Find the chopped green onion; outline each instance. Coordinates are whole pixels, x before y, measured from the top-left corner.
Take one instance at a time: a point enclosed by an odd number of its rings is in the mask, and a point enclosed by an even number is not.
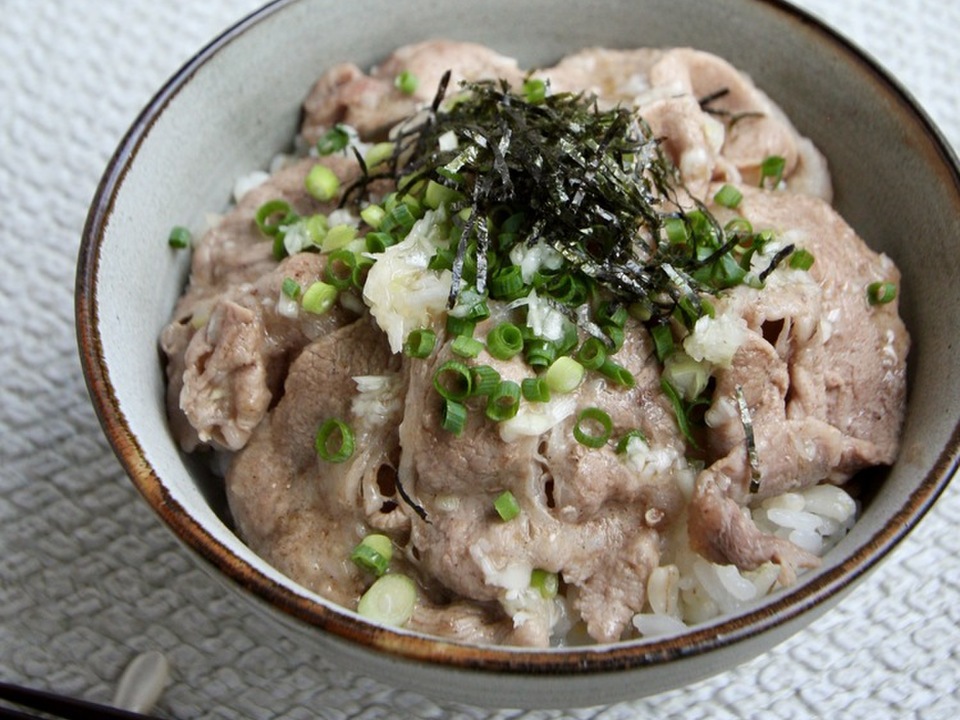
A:
[[[364,162],[368,169],[373,169],[390,159],[394,154],[396,147],[393,142],[386,141],[377,143],[369,148],[364,158]]]
[[[624,367],[611,360],[607,359],[598,369],[600,373],[615,383],[630,389],[635,386],[636,382],[632,373]]]
[[[623,304],[614,302],[606,302],[597,308],[596,317],[596,321],[602,325],[612,325],[620,328],[624,327],[629,314],[627,309]]]
[[[593,449],[599,448],[606,444],[612,432],[612,420],[606,412],[596,407],[591,407],[583,410],[578,416],[573,432],[575,438],[580,444]]]
[[[288,202],[278,199],[268,201],[259,207],[254,217],[254,221],[262,233],[272,237],[277,236],[283,226],[290,224],[297,218]]]
[[[467,313],[465,317],[469,320],[477,322],[487,319],[490,315],[490,311],[487,303],[483,299],[472,306]]]
[[[318,315],[323,314],[329,310],[335,302],[338,296],[338,292],[337,288],[321,281],[318,281],[311,284],[302,295],[301,301],[301,305],[305,311]]]
[[[378,229],[385,232],[391,232],[397,229],[407,232],[411,229],[416,222],[417,218],[412,208],[407,203],[399,203],[385,214],[381,221]]]
[[[867,290],[867,298],[870,305],[877,305],[889,303],[895,299],[897,294],[897,290],[895,284],[890,282],[873,282],[868,285]]]
[[[674,350],[674,341],[671,329],[666,323],[653,326],[649,331],[654,342],[655,352],[658,358],[662,363]]]
[[[581,345],[576,354],[576,359],[584,368],[592,370],[598,370],[603,365],[607,358],[606,345],[598,338],[594,337],[590,337]]]
[[[442,408],[441,417],[441,428],[458,436],[461,435],[465,426],[467,417],[467,408],[463,403],[449,398],[445,398]]]
[[[354,548],[350,559],[360,568],[370,572],[378,577],[382,576],[386,571],[393,554],[393,545],[389,537],[381,534],[369,534]]]
[[[404,344],[403,349],[404,354],[409,357],[422,359],[428,357],[432,352],[436,343],[436,334],[432,329],[420,328],[410,332]]]
[[[504,490],[494,501],[494,508],[502,520],[506,522],[515,518],[520,514],[520,506],[514,495],[508,490]]]
[[[393,236],[388,233],[378,232],[369,232],[364,237],[365,246],[368,253],[377,254],[384,252],[386,248],[396,244]]]
[[[552,599],[558,594],[559,588],[559,578],[558,574],[542,569],[535,569],[531,572],[530,587],[539,591],[542,597],[546,599]]]
[[[743,199],[742,193],[734,186],[729,184],[725,184],[714,194],[714,202],[718,205],[732,209],[737,208]]]
[[[511,323],[505,322],[498,325],[487,334],[487,351],[494,357],[500,360],[508,360],[522,351],[524,344],[523,336],[519,328]]]
[[[557,357],[558,353],[556,344],[550,341],[540,338],[533,338],[525,342],[524,349],[524,354],[527,364],[535,368],[544,368],[549,366]]]
[[[312,167],[308,173],[304,182],[305,188],[310,195],[317,200],[323,202],[329,201],[336,197],[339,192],[340,186],[340,181],[337,175],[328,167],[321,164],[317,164]]]
[[[700,448],[693,435],[688,414],[688,407],[684,404],[683,399],[678,391],[665,379],[661,378],[661,389],[669,400],[673,408],[678,427],[683,435],[693,448],[698,449]]]
[[[333,154],[335,152],[345,149],[349,143],[350,137],[344,126],[337,124],[320,137],[316,145],[318,153],[324,156]]]
[[[548,402],[550,398],[550,391],[543,377],[528,377],[521,380],[521,392],[525,400],[532,402]]]
[[[319,457],[326,462],[335,463],[342,463],[351,457],[355,449],[353,432],[347,424],[335,418],[331,418],[324,422],[318,429],[315,439],[315,449]]]
[[[472,396],[487,396],[496,390],[501,381],[501,376],[495,369],[488,365],[479,365],[471,368],[472,390]]]
[[[451,351],[458,356],[466,358],[475,358],[483,350],[484,346],[480,341],[468,336],[457,336],[451,345]]]
[[[453,360],[443,363],[434,374],[433,384],[438,393],[444,398],[450,400],[462,401],[471,395],[472,387],[472,376],[470,370],[465,364]]]
[[[321,213],[319,213],[303,218],[302,225],[311,243],[316,246],[321,246],[328,232],[328,218]]]
[[[765,187],[768,179],[772,180],[771,187],[776,188],[782,180],[785,169],[786,161],[782,156],[773,155],[765,158],[762,162],[760,168],[761,173],[760,180],[760,187]]]
[[[360,217],[366,224],[375,230],[378,230],[382,221],[386,214],[384,208],[377,204],[372,203],[364,207],[360,212]]]
[[[351,243],[357,237],[357,228],[351,225],[345,224],[339,224],[327,229],[321,245],[322,252],[331,252],[342,249]]]
[[[616,353],[622,348],[625,338],[625,332],[623,327],[611,324],[607,324],[602,327],[604,332],[610,340],[611,346],[609,349],[608,355]]]
[[[339,290],[343,290],[349,288],[353,283],[353,272],[357,265],[357,256],[351,251],[346,249],[342,249],[334,252],[328,256],[327,263],[325,270],[325,277],[328,282]]]
[[[809,270],[815,262],[815,257],[808,251],[802,248],[794,251],[791,255],[789,261],[790,269]]]
[[[522,90],[524,98],[527,102],[534,105],[543,103],[547,94],[547,84],[544,80],[535,78],[529,78],[522,83]]]
[[[544,377],[547,386],[551,392],[562,393],[570,393],[580,385],[585,375],[585,369],[577,360],[568,356],[562,356],[556,359],[545,372]]]
[[[465,336],[472,337],[476,324],[473,320],[465,317],[462,318],[447,314],[445,325],[446,332],[451,336]]]
[[[397,89],[402,93],[406,95],[411,95],[415,93],[419,84],[419,80],[416,75],[408,70],[404,70],[395,77],[394,84]]]
[[[192,242],[192,234],[188,228],[181,226],[174,226],[171,230],[168,237],[168,243],[171,248],[182,249],[189,248]]]
[[[519,408],[521,393],[520,386],[515,382],[503,379],[487,398],[486,415],[491,421],[498,422],[508,420],[515,416]]]
[[[407,576],[396,573],[388,573],[377,579],[361,597],[357,607],[358,614],[371,620],[393,626],[403,626],[410,620],[417,602],[418,595],[415,583]]]
[[[690,236],[688,227],[682,218],[669,218],[664,221],[663,226],[667,239],[671,244],[678,245],[683,245],[689,240]]]
[[[644,444],[649,444],[645,435],[641,430],[635,429],[629,431],[621,437],[617,444],[616,451],[619,454],[623,454],[627,453],[631,442],[635,439],[641,440]]]
[[[294,300],[298,299],[302,291],[300,286],[293,278],[287,277],[282,281],[281,288],[282,295]]]
[[[353,268],[351,274],[351,283],[355,289],[363,290],[369,268],[374,264],[374,260],[370,258],[359,255],[356,256],[356,263]]]
[[[494,273],[490,281],[490,295],[496,299],[514,299],[524,288],[521,268],[517,265],[512,265],[501,268]]]
[[[449,205],[463,196],[459,191],[441,184],[431,179],[427,184],[424,193],[423,203],[429,208],[435,210],[444,205]]]

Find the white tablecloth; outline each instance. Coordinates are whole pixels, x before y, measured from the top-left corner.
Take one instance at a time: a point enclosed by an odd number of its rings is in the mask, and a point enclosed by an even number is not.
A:
[[[423,698],[338,671],[325,660],[286,643],[256,645],[262,620],[196,566],[129,484],[103,438],[81,378],[73,330],[73,278],[79,239],[88,205],[107,160],[138,111],[166,78],[215,34],[257,7],[260,0],[174,1],[134,0],[0,0],[0,417],[0,678],[108,702],[121,670],[138,651],[161,650],[172,664],[172,678],[156,710],[160,716],[182,718],[374,718],[401,717],[594,718],[903,717],[960,718],[960,486],[949,489],[913,534],[837,608],[770,653],[700,684],[629,704],[572,712],[487,713],[476,709],[442,709]],[[960,142],[960,1],[950,0],[804,0],[798,4],[820,15],[872,54],[914,94],[956,148]]]

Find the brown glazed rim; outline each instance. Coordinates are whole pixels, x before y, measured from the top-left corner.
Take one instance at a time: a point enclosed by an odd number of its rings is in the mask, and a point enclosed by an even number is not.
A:
[[[941,494],[960,463],[960,421],[933,467],[895,516],[855,553],[835,567],[759,609],[691,631],[676,638],[584,648],[537,650],[470,645],[370,625],[356,616],[312,600],[279,583],[249,565],[211,535],[172,498],[150,464],[137,437],[132,432],[118,402],[103,355],[99,329],[97,281],[102,241],[118,192],[151,127],[170,102],[210,58],[257,23],[298,0],[276,0],[225,31],[188,62],[161,89],[133,123],[110,162],[99,185],[83,231],[76,281],[76,321],[81,362],[87,386],[107,439],[133,483],[167,525],[189,547],[232,582],[292,619],[374,651],[429,664],[493,673],[506,672],[532,675],[590,674],[649,667],[722,648],[782,626],[830,599],[866,573],[908,534]],[[960,198],[960,173],[955,155],[928,117],[897,82],[852,44],[809,14],[776,0],[752,0],[788,15],[793,21],[810,26],[843,51],[888,91],[900,108],[915,119],[939,155]]]

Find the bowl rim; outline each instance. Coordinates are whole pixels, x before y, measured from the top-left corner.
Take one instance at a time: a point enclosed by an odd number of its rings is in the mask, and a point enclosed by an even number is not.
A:
[[[832,599],[869,571],[911,531],[939,497],[960,465],[960,418],[931,469],[891,520],[850,556],[808,582],[783,591],[762,606],[736,616],[697,626],[678,636],[581,647],[536,649],[471,644],[374,625],[347,610],[318,603],[260,572],[223,545],[171,496],[152,466],[120,406],[104,357],[98,318],[100,251],[115,202],[129,169],[158,117],[190,80],[214,55],[265,19],[300,0],[274,0],[224,30],[179,68],[143,108],[119,143],[98,185],[82,233],[75,284],[75,324],[82,371],[93,406],[108,442],[132,483],[180,541],[227,579],[288,617],[370,650],[410,660],[484,672],[541,675],[593,674],[649,667],[727,647],[786,624]],[[960,198],[960,165],[952,148],[913,96],[872,57],[814,15],[781,0],[747,0],[775,11],[812,29],[864,68],[916,122],[939,154]]]

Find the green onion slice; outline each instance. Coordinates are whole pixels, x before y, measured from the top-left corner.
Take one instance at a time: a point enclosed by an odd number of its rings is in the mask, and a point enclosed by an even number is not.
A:
[[[520,514],[520,506],[514,495],[509,490],[505,490],[494,500],[494,508],[502,520],[506,522],[515,518]]]
[[[328,167],[321,164],[317,164],[312,167],[305,178],[304,184],[305,188],[310,195],[317,200],[323,202],[328,202],[338,195],[340,187],[340,181],[336,173]]]
[[[320,281],[311,284],[303,294],[301,300],[301,305],[305,311],[315,314],[324,314],[332,307],[338,296],[338,291],[335,286]]]
[[[494,357],[500,360],[508,360],[523,351],[524,341],[522,333],[515,324],[505,322],[498,325],[489,332],[487,338],[487,351]]]
[[[483,343],[475,339],[468,336],[457,336],[451,345],[451,351],[458,356],[466,358],[475,358],[483,349]]]
[[[171,248],[182,249],[189,248],[192,242],[192,235],[189,229],[183,226],[174,226],[171,230],[168,237],[168,243]]]
[[[806,271],[811,268],[815,261],[813,254],[804,249],[801,248],[794,251],[789,258],[789,268]]]
[[[403,349],[404,354],[409,357],[421,359],[428,357],[433,351],[436,344],[436,334],[432,329],[422,328],[410,332],[404,344]]]
[[[335,152],[345,149],[349,143],[350,137],[344,126],[337,124],[320,137],[316,145],[318,153],[324,156],[333,154]]]
[[[583,410],[578,416],[573,432],[575,439],[584,446],[594,449],[599,448],[606,444],[612,433],[612,420],[606,412],[596,407],[591,407]]]
[[[286,277],[282,282],[281,287],[281,291],[283,295],[291,299],[298,299],[302,290],[299,284],[292,278]]]
[[[418,597],[417,589],[413,580],[404,575],[396,573],[388,573],[377,579],[361,597],[357,607],[358,614],[374,621],[393,626],[403,626],[411,619]]]
[[[369,534],[354,548],[350,559],[360,568],[370,572],[378,577],[382,576],[386,571],[393,554],[393,545],[389,537],[381,534]]]
[[[546,371],[544,377],[547,386],[551,392],[562,393],[570,393],[580,385],[585,375],[585,369],[577,360],[568,356],[561,356],[554,361]]]
[[[550,399],[550,391],[544,378],[542,377],[528,377],[521,380],[521,392],[524,398],[530,402],[548,402]]]
[[[897,289],[894,283],[888,282],[873,282],[868,285],[867,290],[867,298],[870,305],[879,305],[891,302],[897,297]]]
[[[272,237],[277,236],[282,226],[288,225],[295,221],[296,217],[290,204],[283,200],[276,199],[268,201],[259,207],[254,217],[255,223],[262,233]]]
[[[458,436],[462,434],[467,418],[467,409],[465,405],[458,401],[445,398],[441,414],[441,428]]]
[[[743,197],[742,193],[735,187],[729,184],[725,184],[714,194],[714,202],[718,205],[732,209],[736,209],[742,201]]]
[[[599,338],[591,337],[586,340],[581,346],[577,352],[576,359],[584,368],[592,370],[599,370],[607,358],[606,346]]]
[[[508,420],[516,416],[519,408],[521,393],[520,387],[515,381],[504,380],[492,391],[488,397],[486,409],[486,415],[491,421],[498,422]]]
[[[528,365],[535,368],[546,368],[557,358],[558,352],[556,344],[550,341],[540,338],[532,338],[527,340],[524,346],[524,356]]]
[[[488,365],[479,365],[471,368],[471,376],[473,385],[472,396],[488,396],[497,389],[501,381],[501,377],[498,371]]]
[[[624,367],[608,359],[599,367],[599,372],[612,381],[617,384],[627,388],[631,388],[635,386],[636,382],[632,373]]]
[[[674,351],[674,341],[671,329],[669,325],[663,324],[653,326],[649,331],[654,342],[655,350],[658,359],[662,362]]]
[[[394,84],[397,89],[402,93],[406,95],[411,95],[415,93],[419,85],[419,80],[416,75],[408,70],[404,70],[395,77]]]
[[[325,271],[325,275],[327,282],[339,290],[344,290],[350,288],[353,284],[353,277],[354,271],[357,265],[357,257],[352,251],[345,248],[332,253],[328,256]]]
[[[637,439],[648,445],[648,441],[644,433],[641,430],[635,429],[629,431],[621,437],[617,444],[616,451],[619,454],[623,454],[627,453],[630,444],[632,440]]]
[[[472,387],[472,376],[469,368],[464,364],[457,361],[447,361],[440,366],[434,374],[433,383],[436,390],[444,399],[458,401],[462,401],[471,395]]]
[[[318,429],[315,440],[315,448],[317,453],[322,460],[332,463],[342,463],[351,457],[355,448],[354,433],[347,424],[337,418],[329,418]]]
[[[786,161],[782,156],[773,155],[765,158],[762,162],[760,168],[761,173],[760,180],[760,187],[766,187],[768,179],[770,181],[770,186],[776,188],[782,180],[785,169]]]
[[[534,569],[531,573],[530,586],[534,589],[538,590],[543,598],[548,599],[552,599],[558,594],[559,588],[559,578],[558,574],[542,569]]]

